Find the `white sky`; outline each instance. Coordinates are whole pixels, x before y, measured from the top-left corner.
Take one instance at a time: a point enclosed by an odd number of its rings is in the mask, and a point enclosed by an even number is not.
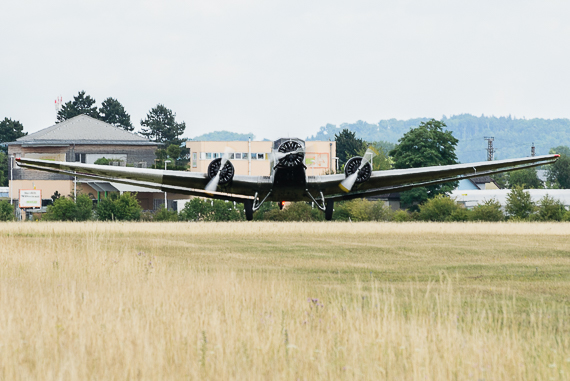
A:
[[[493,0],[303,1],[209,0],[201,1],[63,0],[19,1],[0,1],[0,116],[21,121],[30,133],[55,123],[54,99],[61,94],[65,103],[82,89],[97,100],[98,105],[107,97],[117,98],[125,107],[137,129],[150,109],[160,102],[177,113],[177,120],[187,122],[187,138],[221,129],[238,132],[253,132],[258,139],[285,136],[307,137],[327,123],[337,124],[362,120],[374,123],[386,118],[435,117],[463,113],[551,118],[570,117],[570,1]]]

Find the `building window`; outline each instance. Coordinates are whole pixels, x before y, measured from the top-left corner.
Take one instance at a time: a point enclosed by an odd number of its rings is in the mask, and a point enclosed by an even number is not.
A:
[[[242,159],[247,160],[248,158],[248,153],[242,153]]]
[[[197,168],[197,154],[198,153],[194,152],[192,154],[192,166],[193,168]]]
[[[86,163],[86,154],[84,153],[76,153],[75,156],[75,162]]]
[[[264,160],[265,158],[265,154],[263,153],[258,153],[257,155],[257,159],[260,160]]]
[[[242,158],[242,153],[235,153],[235,159],[237,160],[241,160]]]
[[[212,159],[212,153],[206,153],[205,156],[206,156],[206,160],[208,160]]]

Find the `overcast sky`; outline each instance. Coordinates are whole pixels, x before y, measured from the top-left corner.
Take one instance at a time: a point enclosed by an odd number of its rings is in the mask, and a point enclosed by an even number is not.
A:
[[[148,111],[160,102],[175,112],[187,125],[186,138],[217,130],[254,133],[258,139],[296,136],[303,138],[315,133],[320,126],[363,120],[372,123],[388,118],[436,117],[464,113],[519,117],[570,118],[570,1],[481,0],[315,1],[211,1],[119,1],[43,0],[39,1],[0,1],[0,118],[8,117],[22,122],[26,131],[33,132],[55,123],[54,99],[61,95],[65,103],[83,89],[99,103],[108,97],[115,97],[124,105],[137,129]]]

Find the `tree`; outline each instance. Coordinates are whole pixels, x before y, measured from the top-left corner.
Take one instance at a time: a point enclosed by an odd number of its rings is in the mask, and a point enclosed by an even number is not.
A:
[[[4,118],[0,123],[0,143],[12,142],[21,137],[27,135],[27,133],[23,132],[23,125],[18,121],[12,120],[8,118]],[[7,153],[7,147],[3,146],[0,146],[0,149],[6,153]]]
[[[77,196],[76,202],[71,198],[61,197],[54,200],[53,204],[47,207],[47,212],[42,218],[49,221],[85,221],[92,218],[93,203],[87,194]]]
[[[176,144],[170,144],[166,150],[167,154],[170,159],[177,160],[180,156],[181,150],[180,146],[174,145]]]
[[[180,138],[186,127],[185,122],[178,123],[175,119],[176,115],[172,111],[161,104],[158,104],[155,108],[151,109],[146,118],[147,119],[141,120],[141,126],[143,126],[141,133],[144,136],[156,142],[165,143],[165,147],[173,144],[180,146],[183,140]]]
[[[508,185],[510,189],[516,186],[524,187],[522,188],[526,189],[538,189],[543,188],[543,183],[538,177],[536,168],[532,167],[514,171],[508,173]]]
[[[483,204],[478,205],[472,209],[471,214],[471,219],[474,221],[504,221],[504,215],[501,209],[501,205],[498,201],[494,199],[490,199],[483,202]]]
[[[97,107],[93,105],[97,102],[92,98],[88,95],[85,95],[85,91],[80,91],[77,96],[75,96],[73,101],[69,101],[62,106],[61,110],[58,111],[56,123],[62,122],[69,119],[79,115],[84,114],[92,117],[97,119],[101,119],[97,109]]]
[[[566,146],[559,146],[550,150],[550,154],[560,154],[561,156],[555,163],[550,165],[547,170],[547,177],[548,181],[556,187],[566,189],[570,189],[570,148]]]
[[[109,97],[103,101],[101,106],[99,109],[99,119],[105,122],[130,132],[134,130],[134,128],[131,122],[130,116],[125,110],[122,104],[117,100],[113,98]]]
[[[458,163],[455,151],[458,141],[450,131],[444,131],[445,123],[432,119],[429,121],[420,123],[418,127],[412,129],[406,133],[399,139],[398,145],[388,153],[392,158],[395,168],[399,169],[424,167],[442,165],[449,165]],[[447,194],[457,187],[458,181],[418,188],[401,193],[401,201],[406,205],[412,206],[416,203],[421,203],[438,195]]]
[[[115,193],[110,197],[99,201],[96,211],[98,221],[99,220],[106,221],[110,220],[131,221],[140,220],[142,209],[139,204],[135,194],[132,194],[128,192],[125,192],[121,195],[117,197]]]
[[[547,194],[543,198],[539,200],[538,205],[538,216],[540,220],[546,221],[551,220],[558,221],[562,221],[566,212],[566,210],[562,202],[556,200],[552,197]]]
[[[361,139],[356,138],[356,133],[351,131],[347,129],[343,129],[342,131],[335,135],[336,147],[336,153],[339,160],[340,164],[344,165],[351,158],[355,156],[359,155],[366,150],[366,143]]]
[[[110,160],[104,157],[102,157],[95,160],[94,164],[99,165],[110,165]]]
[[[12,204],[10,204],[10,202],[6,200],[2,201],[0,201],[0,221],[10,221],[14,220],[15,216],[14,215],[14,208]]]
[[[514,186],[507,196],[507,202],[504,210],[508,213],[508,215],[517,219],[528,219],[535,209],[535,205],[532,200],[529,192],[524,190],[523,186]]]
[[[8,157],[4,152],[0,151],[0,186],[7,186],[8,184],[8,169],[9,171]]]
[[[124,192],[118,199],[114,201],[115,205],[115,217],[117,220],[128,221],[140,220],[142,209],[137,199],[136,200],[136,195],[128,192]]]
[[[169,221],[173,222],[179,220],[177,212],[173,210],[169,210],[164,207],[164,205],[162,205],[159,210],[155,213],[153,217],[153,221]]]
[[[426,221],[437,221],[441,222],[446,221],[464,221],[468,219],[468,212],[463,208],[457,204],[455,200],[440,194],[424,203],[420,206],[419,219]]]

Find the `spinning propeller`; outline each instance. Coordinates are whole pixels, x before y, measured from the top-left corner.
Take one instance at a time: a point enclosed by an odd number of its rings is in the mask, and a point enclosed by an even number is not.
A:
[[[234,151],[230,147],[226,147],[223,156],[222,154],[221,162],[216,174],[211,179],[208,183],[205,188],[206,191],[213,192],[217,190],[218,185],[220,181],[220,177],[225,167],[228,162],[230,155]],[[233,166],[231,176],[233,177]]]
[[[358,167],[354,172],[346,177],[338,186],[345,192],[350,192],[354,185],[357,181],[359,177],[360,173],[366,165],[369,165],[368,157],[372,157],[373,152],[369,148],[361,159],[360,165]],[[371,174],[368,174],[368,178],[369,176]]]

